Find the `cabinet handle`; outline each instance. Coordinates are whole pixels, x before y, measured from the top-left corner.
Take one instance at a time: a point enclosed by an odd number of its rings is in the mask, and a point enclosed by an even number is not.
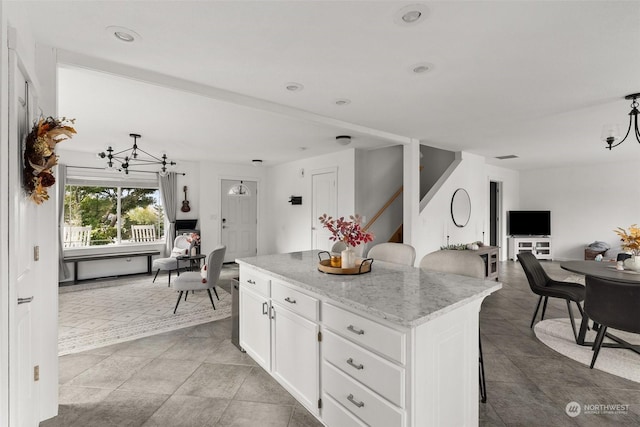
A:
[[[18,298],[18,305],[19,305],[32,302],[32,300],[35,298],[32,296],[30,297],[22,298]]]
[[[349,325],[347,328],[349,331],[354,333],[358,335],[362,335],[364,334],[364,330],[360,329],[354,329],[356,328],[352,325]]]
[[[255,285],[257,283],[253,280],[249,279],[248,278],[247,283]]]
[[[286,297],[285,300],[285,301],[289,303],[294,304],[296,303],[296,300],[292,300],[290,297]]]
[[[356,364],[353,362],[353,358],[348,358],[350,359],[347,359],[346,363],[358,370],[362,370],[364,368],[363,364]]]
[[[364,406],[364,402],[358,401],[356,401],[353,395],[354,394],[349,394],[347,398],[350,402],[359,408],[361,408]]]
[[[262,307],[263,307],[263,311],[262,314],[264,315],[268,315],[268,304],[267,302],[263,302]]]

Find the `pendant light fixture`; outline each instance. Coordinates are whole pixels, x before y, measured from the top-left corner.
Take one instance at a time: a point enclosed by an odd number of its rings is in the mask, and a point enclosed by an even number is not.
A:
[[[637,98],[640,98],[640,93],[637,93],[625,96],[625,99],[632,100],[631,106],[631,110],[629,113],[629,124],[628,129],[624,138],[620,139],[620,130],[618,125],[613,124],[603,126],[601,139],[607,144],[606,148],[610,150],[624,142],[631,132],[633,130],[637,141],[640,143],[640,131],[638,127],[638,114],[639,114]]]
[[[106,169],[119,172],[123,172],[129,175],[130,168],[143,167],[153,165],[161,165],[159,173],[162,176],[166,176],[168,167],[172,167],[177,164],[173,161],[168,160],[167,155],[163,153],[159,158],[139,148],[137,144],[137,139],[142,137],[140,134],[131,133],[130,135],[134,140],[133,145],[131,148],[116,152],[110,145],[105,152],[101,152],[96,155],[100,158],[107,159],[107,165]]]

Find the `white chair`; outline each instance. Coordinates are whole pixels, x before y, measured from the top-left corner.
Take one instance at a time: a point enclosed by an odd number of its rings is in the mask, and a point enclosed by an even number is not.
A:
[[[483,259],[476,253],[470,250],[441,250],[425,255],[419,264],[421,269],[453,274],[463,275],[480,279],[485,279],[485,264]],[[485,403],[487,399],[486,387],[483,358],[481,342],[481,336],[479,333],[479,375],[481,402]]]
[[[157,270],[152,283],[154,283],[160,271],[168,271],[168,286],[170,286],[171,276],[171,271],[177,271],[178,277],[180,268],[187,265],[187,261],[182,261],[177,259],[178,256],[185,256],[189,254],[192,245],[187,236],[182,235],[175,238],[174,243],[174,247],[169,257],[154,259],[152,266],[152,270]]]
[[[224,260],[226,250],[226,246],[218,246],[209,254],[205,265],[206,271],[206,278],[199,272],[188,272],[184,273],[177,278],[172,286],[175,290],[180,292],[174,310],[175,314],[182,296],[185,292],[185,302],[189,291],[202,290],[206,290],[208,294],[214,310],[216,309],[211,293],[212,288],[218,300],[220,299],[215,288],[218,281]]]
[[[90,226],[64,226],[64,234],[63,245],[65,248],[76,247],[83,247],[90,246],[90,239],[92,227]]]
[[[131,225],[131,240],[135,242],[153,242],[156,240],[155,227],[154,225]]]
[[[367,257],[376,260],[399,264],[413,266],[416,258],[416,251],[411,245],[399,243],[382,243],[372,247],[369,251]]]

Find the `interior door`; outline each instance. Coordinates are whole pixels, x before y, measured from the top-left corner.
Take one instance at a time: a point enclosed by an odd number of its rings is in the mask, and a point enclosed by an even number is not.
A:
[[[9,57],[9,237],[9,345],[9,425],[29,426],[38,424],[38,411],[34,380],[34,342],[32,300],[34,296],[37,271],[35,270],[34,249],[38,233],[37,224],[37,206],[26,197],[22,189],[22,158],[23,146],[29,127],[30,108],[29,101],[33,96],[29,91],[28,77],[20,65],[19,57],[14,50],[9,50]]]
[[[224,262],[233,262],[237,258],[255,256],[257,252],[257,182],[253,181],[228,180],[224,179],[221,183],[221,243],[227,247]],[[236,190],[240,184],[245,187],[238,195]]]
[[[312,245],[311,249],[330,250],[334,242],[330,241],[331,233],[319,222],[318,218],[324,214],[335,217],[337,213],[336,170],[322,171],[312,173]]]

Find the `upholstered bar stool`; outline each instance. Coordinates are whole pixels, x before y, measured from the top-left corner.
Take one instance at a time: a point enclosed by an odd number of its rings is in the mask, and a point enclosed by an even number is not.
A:
[[[425,255],[419,264],[421,269],[461,275],[483,279],[485,278],[485,264],[483,259],[473,251],[469,250],[441,250]],[[486,383],[485,378],[483,357],[480,332],[479,335],[479,381],[481,400],[484,404],[487,399]]]

